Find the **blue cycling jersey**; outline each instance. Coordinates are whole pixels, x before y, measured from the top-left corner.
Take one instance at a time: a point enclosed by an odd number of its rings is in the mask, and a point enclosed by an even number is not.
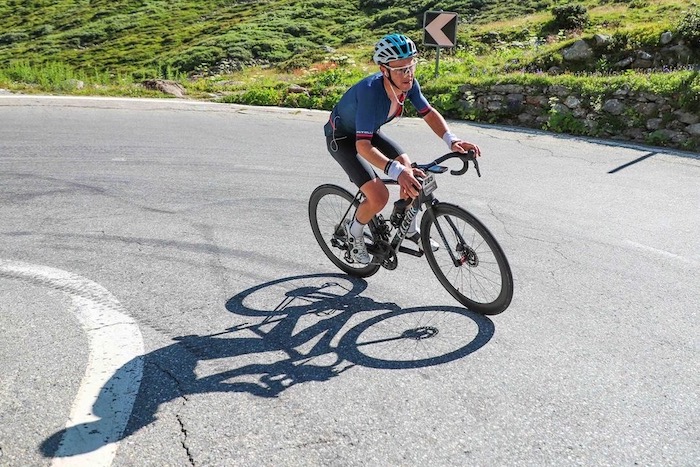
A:
[[[357,139],[371,139],[381,126],[400,115],[401,107],[396,114],[389,116],[391,102],[385,91],[382,73],[377,73],[362,80],[351,87],[342,97],[331,112],[330,120],[325,129],[326,136],[331,136],[334,130],[336,135],[355,135]],[[399,98],[403,106],[403,98],[409,99],[421,117],[429,113],[432,109],[420,89],[418,82],[414,79],[412,87],[405,96],[401,94]]]

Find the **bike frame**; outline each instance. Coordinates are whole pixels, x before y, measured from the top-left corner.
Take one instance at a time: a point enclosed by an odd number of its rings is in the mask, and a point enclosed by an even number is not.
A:
[[[407,253],[418,257],[423,256],[423,252],[401,247],[406,237],[410,224],[419,211],[425,208],[426,215],[433,216],[432,208],[440,203],[432,193],[438,186],[433,187],[427,195],[423,186],[417,197],[413,199],[406,211],[406,213],[389,244],[394,256],[399,252]],[[444,155],[430,163],[425,165],[413,164],[413,167],[419,168],[428,174],[425,181],[437,174],[446,172],[448,168],[438,165],[444,161],[451,158],[459,158],[465,165],[459,170],[451,170],[452,175],[463,175],[468,169],[468,161],[472,161],[479,176],[481,176],[474,152],[465,154],[455,152]],[[462,257],[455,256],[453,249],[449,247],[447,238],[440,224],[434,222],[444,246],[449,253],[454,265],[459,266],[463,264]],[[348,207],[340,223],[346,219],[356,201],[361,203],[366,196],[358,189],[353,201]],[[447,217],[447,221],[462,246],[467,244],[451,219]],[[391,179],[381,179],[387,185],[398,185],[398,182]],[[375,242],[380,234],[374,227],[370,227]],[[378,214],[378,225],[386,225],[388,221]],[[388,257],[385,252],[386,257],[381,261],[382,266]]]

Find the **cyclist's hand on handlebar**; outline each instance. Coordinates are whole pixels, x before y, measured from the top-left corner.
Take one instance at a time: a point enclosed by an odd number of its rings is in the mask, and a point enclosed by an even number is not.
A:
[[[399,177],[397,181],[402,191],[412,198],[417,197],[422,186],[417,177],[424,178],[425,174],[422,170],[414,167],[406,167]]]
[[[481,155],[480,148],[476,145],[470,142],[461,140],[457,140],[452,143],[451,149],[456,152],[465,153],[472,149],[475,153],[475,157],[480,157]]]

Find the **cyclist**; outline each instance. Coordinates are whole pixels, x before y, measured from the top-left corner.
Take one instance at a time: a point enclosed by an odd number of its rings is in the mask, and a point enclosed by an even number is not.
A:
[[[405,200],[417,196],[421,186],[417,178],[426,176],[420,169],[412,168],[410,159],[400,146],[380,131],[382,125],[402,116],[405,98],[409,100],[434,133],[443,139],[451,151],[465,152],[472,149],[480,157],[480,149],[475,144],[462,140],[449,131],[448,125],[440,113],[431,106],[421,92],[419,84],[415,78],[417,50],[413,40],[401,34],[390,34],[381,38],[375,46],[373,60],[379,67],[379,72],[364,79],[354,85],[344,94],[331,112],[329,120],[324,129],[328,150],[366,197],[356,211],[354,219],[346,221],[345,229],[353,260],[366,265],[371,261],[363,238],[363,227],[384,208],[389,198],[389,191],[371,166],[381,169],[400,186],[400,198]],[[416,216],[413,220],[406,237],[421,247],[420,234],[416,226]],[[431,240],[431,246],[435,251],[439,245]]]

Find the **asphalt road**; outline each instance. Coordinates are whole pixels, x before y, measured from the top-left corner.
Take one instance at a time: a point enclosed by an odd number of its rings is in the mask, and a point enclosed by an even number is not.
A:
[[[0,465],[112,465],[116,466],[259,465],[387,466],[394,465],[700,465],[699,361],[700,247],[700,157],[692,154],[451,121],[453,132],[482,146],[482,179],[471,171],[461,177],[439,176],[437,197],[466,207],[493,231],[510,260],[515,284],[514,302],[502,315],[486,318],[464,310],[441,288],[424,259],[402,256],[397,271],[382,270],[367,280],[350,279],[337,271],[317,247],[308,223],[307,200],[314,187],[326,182],[352,187],[326,152],[321,129],[327,114],[313,111],[251,108],[182,101],[55,98],[0,96]],[[404,119],[385,128],[420,162],[446,152],[420,120]],[[419,341],[396,338],[425,312],[440,331],[436,337]]]

